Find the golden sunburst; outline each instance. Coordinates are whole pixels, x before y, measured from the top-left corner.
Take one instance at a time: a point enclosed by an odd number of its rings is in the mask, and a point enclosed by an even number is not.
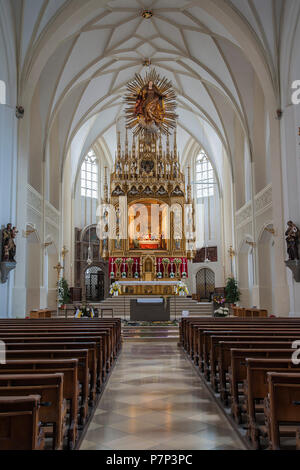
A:
[[[165,78],[160,77],[156,70],[152,68],[143,78],[140,74],[136,74],[133,80],[128,83],[127,88],[128,92],[125,97],[125,103],[128,105],[125,111],[126,115],[127,127],[131,129],[135,135],[148,133],[155,134],[159,132],[169,135],[176,126],[176,121],[178,117],[175,111],[177,106],[176,99],[176,94],[173,88],[172,82]]]

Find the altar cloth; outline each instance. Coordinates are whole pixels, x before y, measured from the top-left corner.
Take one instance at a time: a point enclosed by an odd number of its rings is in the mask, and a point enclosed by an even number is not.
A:
[[[164,302],[164,299],[158,298],[144,298],[140,299],[137,299],[137,303],[140,304],[160,304]]]

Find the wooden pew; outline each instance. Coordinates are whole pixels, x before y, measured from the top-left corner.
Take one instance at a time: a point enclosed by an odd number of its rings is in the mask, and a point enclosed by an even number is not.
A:
[[[90,398],[89,405],[92,407],[94,404],[96,397],[97,373],[97,357],[96,342],[49,342],[44,341],[43,343],[37,342],[16,343],[12,342],[6,342],[6,351],[15,350],[21,350],[25,349],[36,350],[82,350],[88,350],[88,367],[90,375],[89,387],[90,391]]]
[[[19,451],[24,450],[43,450],[44,446],[44,438],[41,426],[39,420],[40,400],[40,396],[26,396],[22,397],[0,397],[0,451],[10,451],[15,450]]]
[[[264,431],[257,419],[257,414],[256,403],[262,402],[267,395],[268,391],[267,382],[267,373],[269,372],[300,373],[300,369],[298,365],[293,364],[292,359],[275,359],[253,358],[246,358],[247,378],[244,382],[244,389],[248,427],[247,435],[252,442],[255,448],[260,448],[260,438]]]
[[[264,409],[267,431],[269,442],[269,448],[273,450],[280,450],[280,435],[296,436],[296,447],[299,451],[298,427],[300,424],[300,374],[267,372],[267,378],[268,394],[264,402]],[[286,425],[293,428],[286,431]]]
[[[219,337],[213,337],[216,342],[215,344],[218,363],[218,378],[215,378],[215,392],[219,391],[222,402],[227,406],[229,390],[227,388],[227,383],[230,383],[227,377],[231,369],[231,349],[249,349],[249,355],[251,355],[251,349],[289,349],[292,345],[292,341],[257,341],[254,336],[254,340],[242,341],[233,341],[237,338],[233,337],[231,341],[218,341]],[[241,382],[243,381],[245,377],[243,377]]]
[[[6,364],[0,365],[0,374],[9,375],[39,374],[60,373],[64,373],[63,390],[63,398],[70,404],[69,411],[68,436],[68,445],[71,450],[75,448],[76,441],[78,436],[78,411],[79,393],[78,370],[78,359],[29,359],[27,360],[7,360]]]
[[[88,416],[89,379],[88,356],[88,350],[42,350],[43,349],[35,350],[24,349],[22,350],[9,350],[6,353],[7,360],[14,360],[47,359],[78,359],[78,380],[81,386],[80,422],[83,426]]]
[[[63,382],[64,374],[45,374],[31,375],[27,374],[21,375],[5,375],[0,374],[0,397],[11,397],[33,395],[39,395],[41,398],[39,418],[43,427],[48,425],[53,425],[53,450],[59,450],[63,449],[64,425],[66,418],[66,410],[67,412],[66,402],[63,398]]]
[[[232,413],[237,423],[241,422],[242,405],[239,402],[239,397],[244,391],[239,389],[240,384],[241,386],[247,378],[246,359],[250,357],[253,358],[269,358],[290,359],[294,350],[290,348],[284,349],[282,348],[274,349],[267,347],[259,349],[247,348],[245,349],[231,349],[231,365],[229,371],[229,377],[231,401],[231,407]]]

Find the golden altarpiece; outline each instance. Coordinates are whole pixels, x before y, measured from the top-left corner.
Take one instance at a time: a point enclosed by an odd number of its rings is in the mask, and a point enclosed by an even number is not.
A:
[[[109,258],[110,276],[112,280],[129,281],[126,293],[145,294],[155,294],[168,293],[167,281],[176,281],[188,277],[188,259],[193,257],[193,240],[190,235],[194,232],[194,213],[191,195],[190,169],[187,181],[180,167],[177,145],[177,136],[175,130],[171,149],[169,135],[146,134],[136,137],[132,135],[130,149],[127,128],[124,146],[121,145],[121,134],[118,132],[118,145],[113,172],[110,176],[110,190],[108,190],[107,175],[105,183],[105,200],[114,208],[116,224],[115,236],[102,242],[102,255]],[[120,222],[125,211],[126,237],[120,233]]]

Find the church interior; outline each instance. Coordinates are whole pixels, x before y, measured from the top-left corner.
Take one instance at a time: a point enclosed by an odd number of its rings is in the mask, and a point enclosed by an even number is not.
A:
[[[300,129],[300,0],[65,0],[0,0],[0,427],[0,450],[152,450],[192,451],[203,450],[300,450],[300,381],[298,351],[300,340],[300,162],[299,157]]]

